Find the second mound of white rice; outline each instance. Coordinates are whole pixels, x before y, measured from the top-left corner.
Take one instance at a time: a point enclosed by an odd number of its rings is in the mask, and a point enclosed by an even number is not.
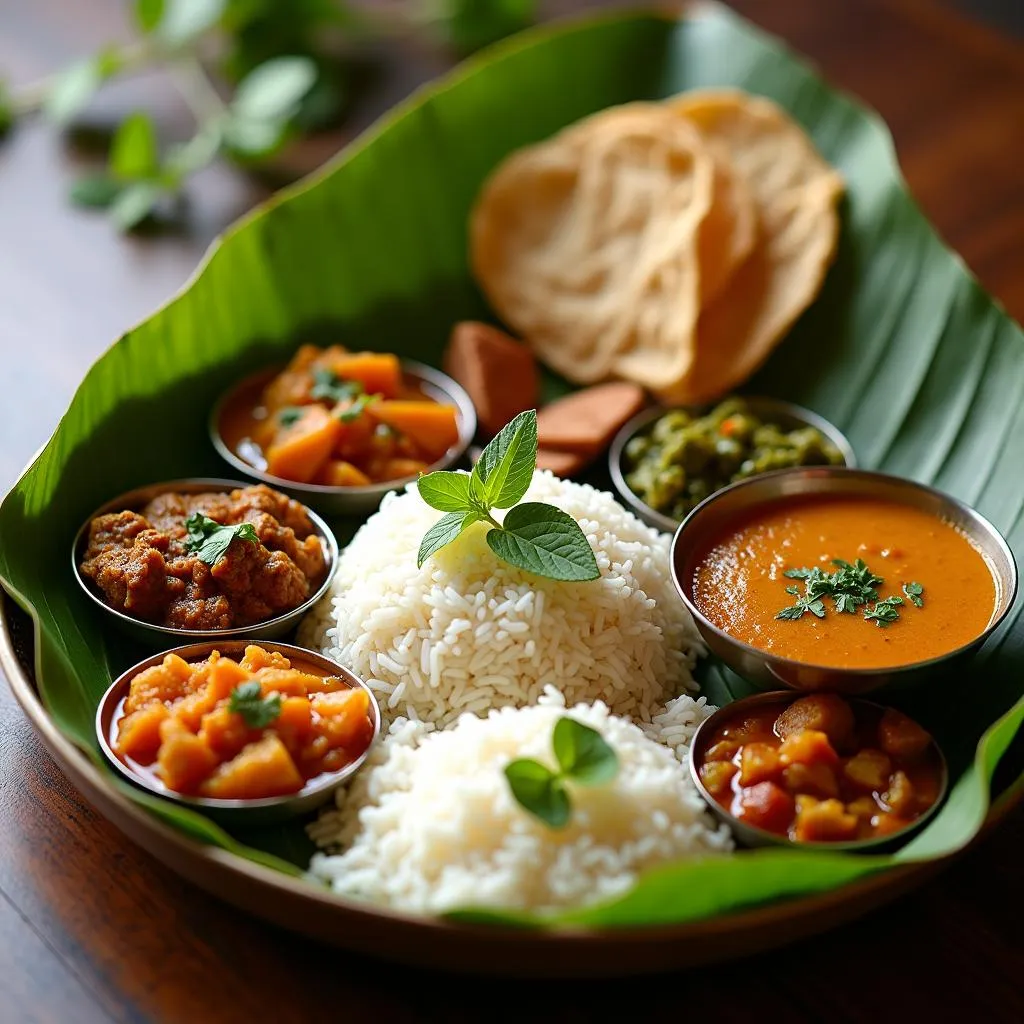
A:
[[[486,545],[486,527],[479,523],[416,569],[420,539],[442,514],[425,505],[413,484],[404,493],[389,495],[344,551],[330,594],[302,627],[300,642],[323,651],[362,677],[377,694],[386,721],[402,716],[444,726],[466,711],[480,714],[497,707],[535,704],[547,683],[556,685],[570,703],[601,700],[614,712],[647,723],[675,694],[695,690],[691,673],[700,639],[668,576],[669,537],[647,527],[607,493],[538,471],[524,500],[552,503],[576,519],[594,550],[602,578],[584,583],[557,582],[520,570],[498,559]]]
[[[556,720],[566,713],[562,696],[549,688],[538,706],[492,711],[485,719],[466,714],[451,728],[435,732],[431,724],[399,720],[346,793],[338,794],[338,809],[325,813],[310,831],[318,843],[343,850],[339,855],[316,854],[310,872],[339,894],[365,899],[413,912],[438,913],[464,906],[549,910],[590,904],[619,896],[632,887],[641,871],[676,860],[724,853],[733,847],[727,828],[716,824],[671,748],[656,741],[658,724],[642,728],[611,714],[602,702],[574,707],[568,715],[600,732],[619,757],[619,772],[609,784],[591,787],[570,785],[573,810],[567,827],[554,831],[523,810],[513,798],[503,768],[516,757],[532,757],[551,765],[551,738]],[[661,728],[674,731],[681,755],[695,726],[710,710],[685,695],[664,711]]]

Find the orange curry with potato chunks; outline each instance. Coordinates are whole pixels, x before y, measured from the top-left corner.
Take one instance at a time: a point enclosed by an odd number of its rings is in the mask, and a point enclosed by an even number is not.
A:
[[[797,699],[780,712],[777,703],[740,712],[717,728],[707,740],[697,769],[702,782],[717,802],[746,824],[801,842],[849,842],[887,836],[902,831],[933,806],[940,794],[944,770],[930,735],[912,720],[896,710],[858,704],[856,715],[850,704],[838,695],[820,694]]]
[[[222,408],[218,428],[226,446],[255,467],[283,480],[336,487],[359,487],[415,476],[439,460],[460,439],[457,408],[439,402],[406,381],[396,354],[349,351],[338,345],[322,349],[307,345],[301,346],[284,370],[238,391]]]
[[[940,657],[972,642],[986,629],[997,606],[997,580],[984,556],[961,531],[931,513],[895,501],[856,497],[779,498],[724,526],[706,549],[694,553],[691,572],[693,601],[700,612],[718,628],[745,643],[775,655],[813,665],[857,669],[891,668]],[[828,590],[839,577],[844,559],[851,577],[859,563],[870,575],[867,588],[844,588],[841,595]]]
[[[218,799],[257,799],[297,793],[316,777],[341,770],[364,754],[374,735],[370,696],[362,687],[352,687],[341,677],[326,675],[316,666],[250,644],[239,662],[213,651],[207,659],[191,664],[174,653],[136,675],[112,722],[111,746],[122,761],[140,776],[150,773],[167,788],[184,795]]]

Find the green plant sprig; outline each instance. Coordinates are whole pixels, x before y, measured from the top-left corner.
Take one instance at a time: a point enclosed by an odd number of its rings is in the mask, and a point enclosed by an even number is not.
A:
[[[185,520],[185,527],[187,532],[186,549],[195,554],[205,564],[213,566],[225,555],[232,542],[236,539],[252,543],[259,543],[259,538],[253,525],[247,522],[235,525],[222,525],[200,513],[195,513]]]
[[[105,46],[50,77],[11,94],[0,79],[0,136],[20,118],[39,112],[60,129],[72,122],[109,81],[162,65],[197,121],[191,139],[160,152],[155,123],[145,111],[132,112],[114,132],[106,168],[78,179],[71,187],[70,198],[79,205],[106,210],[119,229],[129,231],[158,211],[169,210],[182,193],[189,177],[223,155],[249,166],[267,161],[299,133],[323,128],[337,120],[346,102],[344,81],[352,43],[370,37],[427,29],[466,53],[524,27],[534,19],[536,0],[407,0],[381,7],[365,7],[348,0],[290,0],[286,3],[245,0],[136,0],[129,6],[137,38],[125,44]],[[210,73],[233,94],[223,98]]]
[[[535,502],[518,504],[531,484],[537,456],[537,418],[535,409],[519,414],[486,446],[471,473],[439,471],[421,476],[417,484],[420,496],[430,506],[446,514],[422,537],[416,564],[420,568],[433,554],[456,539],[464,530],[478,522],[488,524],[487,545],[502,560],[534,574],[570,583],[595,580],[601,575],[593,550],[575,519],[550,504]],[[493,509],[508,510],[501,524],[491,515]]]
[[[513,760],[503,769],[513,796],[522,808],[553,829],[560,829],[567,825],[571,817],[572,805],[566,781],[587,786],[605,784],[615,778],[620,768],[618,755],[598,731],[563,715],[556,721],[552,736],[552,748],[558,768],[553,770],[535,759],[524,758]]]
[[[282,701],[281,694],[275,693],[263,697],[260,681],[253,679],[241,684],[233,689],[229,697],[228,711],[240,715],[249,727],[255,729],[265,728],[278,718],[281,711]]]
[[[862,607],[865,621],[873,621],[880,626],[885,626],[900,619],[898,607],[904,604],[904,598],[897,596],[879,600],[877,587],[884,583],[884,578],[874,573],[862,559],[852,564],[841,559],[833,559],[832,564],[837,567],[837,572],[829,573],[817,566],[787,569],[783,574],[787,578],[804,581],[805,592],[802,596],[798,586],[786,586],[786,593],[799,598],[794,604],[780,610],[774,618],[782,620],[798,620],[808,613],[820,618],[826,618],[825,598],[831,599],[836,613],[854,614]],[[903,584],[904,595],[918,608],[923,607],[923,586],[915,582]]]

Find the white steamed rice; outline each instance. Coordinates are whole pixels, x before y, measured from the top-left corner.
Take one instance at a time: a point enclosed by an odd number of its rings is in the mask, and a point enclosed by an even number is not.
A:
[[[613,782],[597,787],[571,786],[573,812],[568,827],[554,832],[524,811],[513,799],[502,769],[515,757],[533,757],[551,765],[551,738],[555,720],[566,712],[562,695],[549,687],[537,706],[491,711],[486,718],[464,714],[453,727],[438,732],[432,723],[399,719],[335,809],[322,816],[311,831],[320,844],[342,848],[341,854],[316,854],[310,872],[341,895],[372,900],[411,912],[437,913],[466,905],[547,910],[597,903],[628,891],[642,871],[680,858],[721,854],[733,848],[727,829],[714,823],[688,777],[682,759],[696,725],[711,712],[704,703],[682,695],[643,729],[611,713],[603,702],[573,707],[570,716],[600,731],[619,756],[620,768]]]
[[[442,515],[422,502],[413,484],[403,493],[389,495],[344,551],[331,592],[302,626],[300,642],[323,651],[362,677],[376,693],[386,722],[401,716],[444,727],[465,712],[483,714],[493,708],[535,704],[547,683],[556,685],[569,703],[602,700],[615,713],[646,723],[676,694],[696,691],[690,671],[700,648],[699,637],[669,578],[669,537],[646,526],[607,493],[538,471],[524,500],[545,501],[577,519],[594,550],[601,573],[600,580],[581,583],[556,582],[522,571],[499,560],[485,544],[486,526],[476,525],[417,569],[416,556],[422,536]]]

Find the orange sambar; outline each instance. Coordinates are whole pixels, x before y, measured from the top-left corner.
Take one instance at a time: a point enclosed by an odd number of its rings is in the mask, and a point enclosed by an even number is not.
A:
[[[997,581],[984,556],[959,529],[925,511],[892,501],[866,498],[831,496],[773,500],[730,524],[694,563],[693,600],[700,612],[718,628],[741,641],[775,655],[818,666],[857,669],[893,668],[942,656],[970,643],[986,629],[997,606]],[[883,582],[876,587],[880,599],[903,595],[902,586],[915,581],[923,586],[923,607],[918,608],[905,599],[897,621],[881,626],[864,618],[862,607],[853,613],[838,613],[831,599],[825,598],[825,618],[807,614],[796,620],[777,620],[777,612],[798,600],[785,589],[795,585],[804,593],[803,582],[783,576],[786,570],[805,567],[834,572],[833,558],[853,562],[860,557]]]

